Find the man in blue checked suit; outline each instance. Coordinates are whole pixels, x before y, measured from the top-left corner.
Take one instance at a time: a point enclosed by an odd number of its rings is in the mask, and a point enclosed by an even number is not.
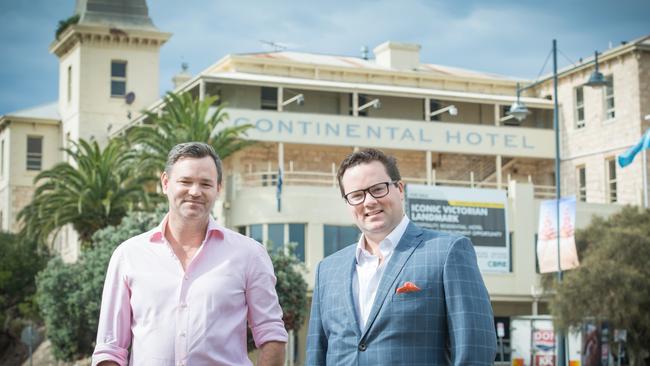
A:
[[[496,351],[496,338],[490,300],[478,268],[472,244],[468,238],[422,229],[410,222],[403,210],[404,188],[395,159],[374,148],[353,153],[342,162],[337,175],[342,195],[347,203],[354,220],[362,233],[358,243],[351,245],[324,259],[317,267],[307,342],[307,365],[493,365]]]

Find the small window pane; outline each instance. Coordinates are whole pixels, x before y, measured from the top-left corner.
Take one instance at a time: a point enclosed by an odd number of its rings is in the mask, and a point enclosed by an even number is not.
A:
[[[253,224],[255,225],[250,225],[250,234],[249,236],[260,243],[262,243],[263,239],[262,225],[260,224]]]
[[[284,247],[285,242],[284,237],[284,224],[268,224],[268,239],[267,244],[273,253],[279,251]]]
[[[111,81],[111,95],[114,96],[124,96],[126,93],[126,82],[122,81]]]
[[[26,166],[27,170],[42,170],[42,137],[27,137],[27,153]]]
[[[324,225],[324,256],[328,256],[345,247],[358,241],[360,233],[359,229],[355,226],[344,226]]]
[[[111,76],[114,77],[126,77],[126,62],[119,62],[113,61],[111,64]]]
[[[289,224],[289,242],[295,243],[294,254],[299,259],[304,262],[305,258],[305,224]]]
[[[584,166],[578,168],[578,195],[579,201],[584,202],[586,201],[586,169]]]
[[[440,109],[440,103],[436,100],[431,99],[430,101],[429,99],[429,108],[430,112],[433,112],[439,109]],[[429,120],[434,121],[440,121],[440,115],[437,115],[433,116],[429,116]]]
[[[261,87],[261,109],[266,110],[277,110],[277,97],[278,89],[273,87]]]

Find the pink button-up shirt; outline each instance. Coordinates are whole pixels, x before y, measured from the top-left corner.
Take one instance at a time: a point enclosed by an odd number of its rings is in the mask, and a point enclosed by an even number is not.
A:
[[[282,313],[275,290],[275,278],[271,261],[265,249],[256,241],[220,226],[210,217],[205,239],[185,271],[164,236],[167,217],[157,228],[128,240],[116,248],[109,263],[103,293],[96,345],[92,358],[92,365],[108,360],[124,365],[251,365],[246,348],[246,328],[247,319],[258,347],[269,341],[287,342],[288,337],[282,319]],[[129,345],[132,349],[129,363]]]

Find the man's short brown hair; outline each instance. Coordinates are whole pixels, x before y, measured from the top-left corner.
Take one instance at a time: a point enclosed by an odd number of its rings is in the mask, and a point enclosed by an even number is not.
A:
[[[217,171],[217,184],[220,185],[222,181],[222,163],[218,155],[210,145],[200,142],[187,142],[175,145],[169,152],[165,168],[165,172],[169,175],[172,167],[177,161],[183,158],[196,158],[211,157],[215,164]]]
[[[402,179],[398,168],[396,159],[392,156],[388,155],[377,149],[369,148],[352,153],[345,158],[340,165],[337,174],[337,178],[342,196],[345,196],[345,192],[342,183],[342,178],[347,169],[351,168],[358,165],[370,163],[378,160],[384,166],[387,173],[392,181],[398,181]]]

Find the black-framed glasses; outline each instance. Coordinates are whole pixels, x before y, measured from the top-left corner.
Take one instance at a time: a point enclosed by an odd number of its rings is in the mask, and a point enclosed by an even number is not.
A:
[[[351,205],[359,205],[365,201],[366,193],[370,194],[374,199],[385,197],[389,192],[389,185],[394,184],[397,186],[397,181],[386,182],[378,183],[369,187],[365,189],[353,191],[348,193],[344,195],[345,200]]]

